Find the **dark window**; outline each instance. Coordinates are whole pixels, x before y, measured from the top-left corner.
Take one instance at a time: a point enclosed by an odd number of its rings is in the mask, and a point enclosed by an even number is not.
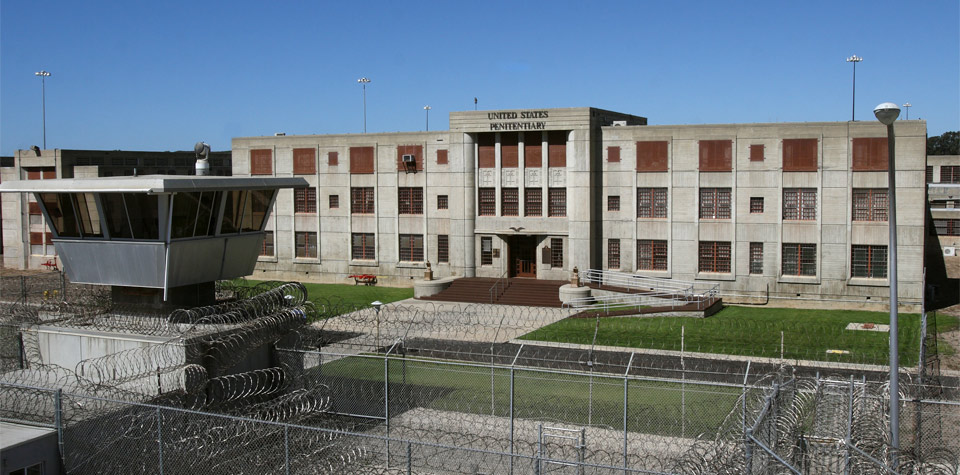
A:
[[[313,187],[294,189],[294,209],[295,213],[316,213],[316,188]]]
[[[519,192],[518,188],[501,188],[501,216],[519,216],[519,197],[518,199]]]
[[[351,190],[351,214],[373,214],[375,211],[374,187],[353,187]]]
[[[749,273],[752,274],[759,275],[763,273],[763,242],[750,242],[749,251]]]
[[[668,141],[640,141],[636,143],[637,153],[637,164],[636,171],[656,172],[667,171],[668,167]]]
[[[444,164],[448,164],[448,150],[444,149],[438,149],[436,152],[437,164],[440,165]]]
[[[550,131],[547,133],[548,143],[548,167],[566,167],[566,159],[567,131]]]
[[[374,174],[374,147],[352,147],[349,149],[350,159],[350,173],[355,174]]]
[[[316,174],[316,150],[312,148],[295,148],[293,151],[293,174]]]
[[[28,214],[31,215],[40,215],[42,214],[40,206],[38,202],[30,201],[28,204]]]
[[[437,261],[440,263],[449,263],[449,239],[448,235],[437,235]]]
[[[731,216],[731,188],[700,188],[700,200],[699,219],[729,219]]]
[[[934,170],[933,166],[926,166],[925,169],[925,183],[933,183],[934,181]]]
[[[479,198],[478,211],[479,216],[496,216],[496,199],[495,188],[479,188],[478,191]]]
[[[437,209],[440,210],[445,210],[449,209],[448,199],[448,195],[437,195]]]
[[[620,269],[620,239],[608,239],[607,254],[607,268],[613,270]]]
[[[338,152],[336,151],[330,151],[332,152],[328,152],[328,166],[338,166]]]
[[[607,199],[607,211],[620,211],[620,199],[619,195],[609,195]]]
[[[700,241],[699,244],[699,272],[730,273],[731,269],[730,263],[731,259],[731,247],[729,242]]]
[[[264,239],[261,247],[260,256],[266,256],[270,257],[274,256],[274,231],[266,231],[264,235]]]
[[[789,275],[812,276],[816,276],[816,244],[784,243],[782,249],[782,275]]]
[[[637,188],[637,218],[667,218],[667,188]]]
[[[960,166],[947,166],[945,165],[940,167],[940,183],[960,183]]]
[[[296,258],[317,258],[317,233],[313,232],[296,232],[295,235]]]
[[[524,164],[525,168],[540,168],[542,165],[542,132],[526,132],[524,135]]]
[[[551,267],[558,268],[563,268],[564,255],[563,250],[563,240],[560,238],[551,238]]]
[[[851,273],[852,277],[881,278],[887,278],[887,273],[888,250],[887,246],[869,245],[851,245]]]
[[[549,195],[548,212],[548,217],[562,217],[566,216],[566,188],[549,188],[548,191]]]
[[[356,260],[375,260],[375,252],[374,233],[352,233],[351,259]]]
[[[750,145],[750,152],[749,161],[763,161],[765,157],[764,156],[765,146],[761,144]]]
[[[423,235],[417,234],[400,234],[399,239],[400,243],[399,248],[399,255],[400,261],[409,262],[422,262],[424,259]]]
[[[397,166],[398,171],[422,171],[423,169],[422,145],[402,145],[397,147]],[[414,161],[412,164],[403,161],[403,155],[410,155],[414,157]]]
[[[423,215],[423,187],[398,187],[398,213],[402,214]]]
[[[542,188],[525,188],[525,216],[542,216]]]
[[[750,214],[763,213],[764,211],[764,197],[750,197]]]
[[[877,188],[875,189],[853,189],[852,194],[852,221],[887,221],[888,211],[888,190],[884,188]]]
[[[494,133],[482,133],[478,135],[478,168],[496,168],[495,150],[496,138]]]
[[[783,220],[816,220],[817,192],[816,188],[788,188],[783,190]]]
[[[328,196],[329,202],[329,208],[332,209],[338,209],[339,207],[339,195],[330,195]]]
[[[878,137],[876,138],[856,138],[852,139],[852,167],[853,171],[886,171],[888,164],[888,143],[886,137]]]
[[[668,245],[666,240],[637,240],[637,270],[667,270],[668,250]]]
[[[492,265],[493,260],[492,241],[492,237],[481,237],[481,265]]]
[[[809,139],[784,139],[782,144],[783,148],[783,171],[817,171],[818,139],[811,138]]]
[[[273,173],[272,168],[272,151],[269,149],[252,149],[250,152],[250,160],[251,166],[250,171],[251,175],[270,175]]]
[[[960,219],[934,219],[934,228],[938,236],[960,236]]]
[[[608,158],[608,162],[620,162],[620,146],[607,146]]]
[[[518,144],[519,140],[518,133],[514,132],[505,132],[500,134],[501,156],[501,168],[518,168],[519,155]]]
[[[151,196],[143,194],[117,193],[102,193],[101,202],[103,206],[109,232],[112,239],[158,239],[158,200],[156,195]],[[48,194],[42,194],[41,197],[47,210],[54,222],[61,237],[65,236],[59,229],[57,216],[58,212],[51,212],[51,206],[47,199]],[[227,214],[232,212],[232,206],[225,210],[225,221],[227,218]],[[235,228],[222,232],[237,232]],[[63,222],[68,228],[72,228],[69,223]],[[219,199],[215,204],[219,205]]]
[[[699,143],[699,170],[703,172],[718,172],[731,171],[732,167],[732,140],[701,140]]]

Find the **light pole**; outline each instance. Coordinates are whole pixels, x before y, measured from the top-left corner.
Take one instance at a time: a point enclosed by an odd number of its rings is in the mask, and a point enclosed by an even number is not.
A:
[[[909,120],[909,108],[912,107],[912,104],[908,102],[906,103],[904,103],[903,106],[905,110],[905,120]]]
[[[357,82],[362,84],[363,90],[363,115],[364,133],[368,132],[367,131],[366,126],[366,105],[365,90],[366,84],[371,82],[371,80],[365,77],[358,79]]]
[[[855,72],[857,63],[862,61],[864,59],[856,55],[853,55],[845,60],[848,62],[853,63],[853,90],[852,97],[853,95],[852,110],[852,117],[851,121],[855,121],[855,91],[856,77]]]
[[[899,371],[898,350],[898,295],[896,215],[895,170],[895,143],[894,124],[900,113],[899,107],[893,103],[887,102],[879,105],[873,110],[877,119],[887,127],[888,147],[888,218],[889,230],[888,271],[890,286],[890,324],[889,333],[890,399],[889,412],[890,416],[891,458],[892,467],[896,468],[898,463],[899,437],[899,390],[898,375]]]
[[[378,300],[371,303],[376,313],[376,327],[375,348],[375,352],[378,352],[380,347],[379,340],[380,342],[380,318],[379,316],[381,308],[384,304]]]
[[[426,131],[429,131],[429,111],[431,110],[431,106],[427,105],[423,107],[426,113]]]
[[[42,98],[43,136],[43,148],[46,149],[46,145],[45,140],[46,136],[45,131],[45,78],[51,76],[51,73],[44,70],[38,71],[40,72],[35,72],[35,76],[41,77],[42,89]]]

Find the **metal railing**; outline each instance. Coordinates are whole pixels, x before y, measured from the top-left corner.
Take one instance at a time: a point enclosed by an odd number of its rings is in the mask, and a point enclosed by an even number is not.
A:
[[[507,269],[501,274],[493,286],[491,286],[488,292],[489,296],[489,303],[493,304],[498,300],[506,290],[509,285],[509,280],[507,276],[509,269]]]
[[[700,296],[705,297],[716,297],[719,292],[719,284],[699,281],[689,281],[645,276],[623,272],[593,269],[589,269],[580,273],[580,283],[593,283],[601,287],[606,286],[619,287],[634,290],[657,292],[671,292],[692,297]]]

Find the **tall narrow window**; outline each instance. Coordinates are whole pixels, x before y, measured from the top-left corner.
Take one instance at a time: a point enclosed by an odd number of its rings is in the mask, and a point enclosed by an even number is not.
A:
[[[493,261],[492,241],[492,237],[485,236],[481,238],[481,265],[492,265]]]
[[[317,233],[313,232],[295,232],[295,256],[298,258],[317,258]]]
[[[518,188],[501,188],[502,195],[501,200],[501,216],[519,216],[519,211]]]
[[[478,168],[495,168],[496,164],[495,150],[496,142],[496,138],[494,133],[479,133],[477,142],[478,146]]]
[[[541,132],[524,132],[524,168],[540,168],[542,165],[542,160],[543,140]]]
[[[316,213],[316,188],[312,187],[302,188],[294,189],[294,213]]]
[[[620,239],[608,239],[607,246],[607,269],[612,270],[616,270],[620,269]]]
[[[550,131],[547,133],[548,143],[548,167],[566,167],[566,159],[567,131]]]
[[[731,249],[730,242],[702,241],[699,244],[699,272],[724,273],[730,273],[731,269]]]
[[[887,278],[887,273],[888,250],[887,246],[870,245],[851,245],[851,273],[852,277],[879,278]]]
[[[423,215],[423,187],[398,187],[398,210],[399,214]]]
[[[855,188],[852,192],[852,221],[887,221],[888,209],[888,190],[884,188]]]
[[[783,220],[816,220],[817,192],[816,188],[785,188],[783,191]]]
[[[782,249],[782,275],[816,276],[816,244],[788,243],[784,243]]]
[[[375,239],[373,233],[352,233],[351,258],[354,260],[375,260]]]
[[[960,183],[960,166],[950,166],[944,165],[940,167],[940,183]]]
[[[268,149],[252,149],[250,152],[250,162],[251,166],[250,171],[251,175],[270,175],[273,173],[272,166],[272,150]]]
[[[637,218],[667,218],[667,188],[637,188]]]
[[[501,168],[518,168],[519,161],[518,141],[519,141],[518,133],[514,132],[503,132],[500,134],[501,156]]]
[[[437,235],[437,262],[442,263],[449,263],[449,235]]]
[[[551,238],[551,267],[557,268],[559,269],[563,268],[564,261],[563,242],[562,238]]]
[[[264,236],[264,240],[261,247],[260,256],[270,257],[274,256],[274,231],[266,231]]]
[[[496,216],[496,188],[479,188],[478,191],[479,198],[478,209],[478,216]]]
[[[374,214],[374,187],[353,187],[351,190],[351,214]]]
[[[525,208],[524,206],[525,216],[529,217],[538,216],[542,216],[542,188],[525,188]]]
[[[551,217],[562,217],[566,216],[566,188],[548,188],[549,195],[548,216]]]
[[[929,165],[925,167],[925,183],[933,183],[934,181],[934,167]]]
[[[313,148],[295,148],[293,151],[293,173],[310,175],[316,173],[316,150]]]
[[[699,215],[700,219],[730,219],[731,215],[731,188],[700,188],[700,206]]]
[[[399,234],[399,255],[400,261],[413,262],[422,262],[424,254],[423,243],[423,235],[419,234]]]
[[[637,270],[667,270],[668,254],[668,244],[666,240],[637,240]]]
[[[749,253],[749,273],[755,275],[763,275],[763,242],[750,242]]]

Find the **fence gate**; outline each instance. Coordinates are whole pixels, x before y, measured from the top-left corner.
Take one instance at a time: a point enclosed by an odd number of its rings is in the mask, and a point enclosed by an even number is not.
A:
[[[585,428],[571,429],[545,426],[541,423],[539,427],[536,471],[537,475],[550,474],[575,474],[580,475],[584,474],[585,440]]]

